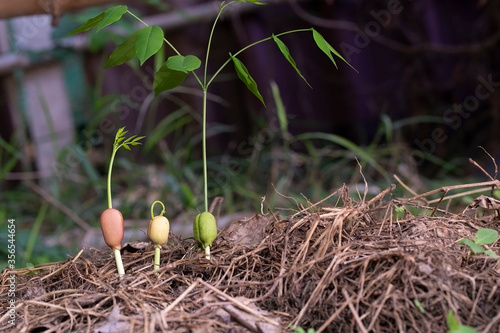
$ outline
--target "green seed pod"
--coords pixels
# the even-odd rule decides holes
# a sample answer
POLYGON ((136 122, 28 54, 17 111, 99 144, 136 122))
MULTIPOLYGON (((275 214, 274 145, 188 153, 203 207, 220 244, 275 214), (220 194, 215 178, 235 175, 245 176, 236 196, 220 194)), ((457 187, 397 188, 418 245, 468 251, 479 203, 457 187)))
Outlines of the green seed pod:
POLYGON ((169 220, 165 217, 160 215, 153 218, 149 223, 147 234, 149 239, 156 245, 161 245, 165 244, 168 240, 169 234, 169 220))
POLYGON ((110 248, 119 250, 121 247, 121 241, 123 240, 124 232, 123 217, 120 211, 112 208, 108 208, 101 214, 100 219, 100 224, 103 236, 105 242, 110 248))
POLYGON ((194 222, 193 229, 194 237, 197 242, 200 243, 203 248, 205 248, 208 246, 212 246, 212 242, 216 239, 217 233, 217 227, 215 217, 211 213, 207 212, 202 213, 197 215, 194 222))

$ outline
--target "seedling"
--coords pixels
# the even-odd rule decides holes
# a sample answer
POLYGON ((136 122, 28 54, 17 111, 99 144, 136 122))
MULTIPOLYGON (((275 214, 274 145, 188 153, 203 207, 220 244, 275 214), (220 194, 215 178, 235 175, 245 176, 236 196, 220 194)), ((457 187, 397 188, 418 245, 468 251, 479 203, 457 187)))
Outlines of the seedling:
POLYGON ((475 239, 469 239, 465 238, 461 239, 456 243, 468 246, 471 251, 475 254, 479 254, 483 253, 489 256, 494 259, 498 259, 498 255, 494 251, 484 248, 484 244, 485 245, 493 244, 498 238, 498 232, 495 230, 486 228, 482 228, 477 231, 475 239))
POLYGON ((448 333, 479 333, 475 329, 469 326, 460 324, 454 315, 452 311, 448 311, 447 315, 447 319, 448 333))
POLYGON ((414 304, 421 313, 424 314, 426 313, 425 309, 421 303, 420 303, 418 299, 414 299, 413 302, 414 304))
POLYGON ((238 77, 255 96, 265 105, 263 98, 259 91, 256 83, 238 56, 246 50, 258 44, 272 40, 286 59, 302 79, 309 84, 298 68, 286 45, 280 38, 288 34, 304 32, 311 33, 316 46, 327 55, 333 64, 337 66, 334 55, 353 68, 324 38, 319 32, 312 28, 292 30, 272 35, 248 45, 235 53, 229 53, 229 57, 212 76, 207 73, 210 51, 216 25, 224 9, 237 2, 261 5, 266 4, 257 0, 234 0, 227 2, 221 2, 218 12, 209 35, 203 73, 200 77, 195 71, 201 67, 202 61, 195 55, 182 55, 164 36, 163 30, 157 26, 150 26, 122 5, 111 7, 97 16, 90 19, 80 27, 74 30, 70 34, 80 33, 96 27, 98 31, 111 24, 120 20, 123 15, 127 13, 142 23, 145 27, 130 34, 110 55, 105 67, 110 67, 120 65, 137 57, 141 65, 152 56, 159 52, 165 42, 176 55, 171 56, 162 64, 154 75, 153 86, 156 95, 164 91, 172 89, 180 85, 188 75, 192 74, 202 90, 202 147, 203 169, 204 211, 195 218, 194 227, 195 233, 200 232, 195 238, 205 250, 208 259, 210 247, 216 236, 216 225, 215 218, 208 211, 208 186, 206 146, 207 92, 210 85, 227 65, 232 62, 238 77))
POLYGON ((100 215, 100 225, 105 243, 112 249, 115 259, 118 273, 121 277, 125 274, 120 252, 122 242, 124 233, 123 217, 120 211, 112 207, 111 188, 111 180, 112 168, 115 156, 119 148, 123 147, 129 151, 131 146, 142 144, 138 141, 145 137, 138 137, 134 135, 126 139, 124 137, 127 132, 123 126, 116 133, 108 171, 107 184, 107 190, 108 208, 100 215))
POLYGON ((298 333, 314 333, 316 332, 314 328, 310 328, 306 330, 303 328, 299 326, 296 326, 292 325, 289 327, 293 332, 298 333))
POLYGON ((165 205, 160 201, 155 201, 151 207, 151 219, 149 223, 147 234, 149 239, 151 240, 154 245, 154 270, 158 270, 160 265, 160 252, 162 245, 168 241, 170 225, 168 219, 162 215, 165 213, 165 205), (161 212, 159 216, 154 216, 153 210, 155 203, 160 203, 163 207, 161 212))

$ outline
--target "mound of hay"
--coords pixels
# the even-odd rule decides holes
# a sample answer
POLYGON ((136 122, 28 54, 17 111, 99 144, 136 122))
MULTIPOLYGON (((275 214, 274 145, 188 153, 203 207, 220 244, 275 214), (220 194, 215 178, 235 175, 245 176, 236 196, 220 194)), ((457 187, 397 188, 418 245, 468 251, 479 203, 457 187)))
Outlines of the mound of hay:
MULTIPOLYGON (((157 275, 153 270, 153 247, 149 244, 128 244, 122 252, 126 275, 119 280, 112 254, 107 250, 89 249, 64 262, 36 267, 36 275, 24 270, 16 270, 16 332, 280 332, 289 330, 290 325, 314 329, 319 332, 447 332, 446 316, 450 310, 462 324, 472 326, 480 332, 500 333, 500 262, 484 255, 471 256, 467 248, 455 243, 463 237, 472 238, 479 227, 498 229, 499 219, 479 219, 445 212, 438 217, 408 215, 398 221, 392 215, 393 201, 382 202, 389 189, 370 201, 356 201, 348 197, 346 187, 338 190, 341 200, 337 207, 324 207, 319 203, 298 211, 290 218, 284 219, 273 213, 238 222, 221 231, 213 247, 210 262, 191 239, 181 239, 172 234, 161 254, 162 263, 157 275)), ((8 304, 7 294, 11 272, 3 271, 0 304, 8 304)), ((1 332, 12 331, 8 313, 2 312, 0 327, 1 332)), ((500 254, 498 241, 490 249, 500 254)))

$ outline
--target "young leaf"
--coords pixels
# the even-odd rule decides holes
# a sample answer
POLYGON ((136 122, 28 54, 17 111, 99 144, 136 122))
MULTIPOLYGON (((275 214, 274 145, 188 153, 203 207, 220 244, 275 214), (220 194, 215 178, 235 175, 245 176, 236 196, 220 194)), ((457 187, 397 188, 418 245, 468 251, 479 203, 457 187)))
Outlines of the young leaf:
POLYGON ((459 324, 458 320, 456 319, 451 310, 447 312, 447 320, 448 332, 451 333, 477 333, 477 330, 469 326, 459 324))
POLYGON ((160 68, 155 74, 153 83, 153 87, 156 95, 164 91, 172 89, 180 85, 188 75, 188 72, 173 70, 167 66, 167 62, 163 64, 160 68))
POLYGON ((100 23, 104 16, 104 12, 96 16, 87 20, 83 25, 71 31, 68 35, 72 35, 83 32, 87 31, 96 26, 100 23))
POLYGON ((450 310, 447 314, 447 325, 449 330, 452 331, 452 332, 457 330, 460 326, 459 322, 458 321, 453 314, 454 313, 450 310))
POLYGON ((257 0, 235 0, 242 3, 252 3, 258 5, 268 5, 265 3, 261 2, 257 0))
POLYGON ((310 88, 312 88, 305 78, 297 67, 295 62, 290 53, 288 48, 278 37, 273 34, 272 37, 274 41, 277 45, 281 52, 284 56, 289 62, 295 70, 299 76, 303 79, 310 88))
POLYGON ((239 78, 256 97, 261 101, 264 106, 266 106, 265 104, 262 96, 258 90, 256 82, 254 80, 249 73, 247 69, 241 61, 235 57, 230 54, 230 56, 234 64, 237 75, 239 78))
POLYGON ((115 143, 117 139, 123 136, 128 132, 123 130, 126 128, 124 127, 121 128, 120 127, 115 136, 115 143))
POLYGON ((156 26, 148 26, 137 31, 137 38, 136 42, 135 47, 136 54, 140 61, 141 65, 149 58, 157 52, 158 52, 163 44, 164 35, 163 31, 160 27, 156 26))
POLYGON ((358 72, 355 68, 350 65, 333 47, 327 42, 321 34, 314 29, 311 29, 313 33, 313 38, 318 48, 326 54, 335 66, 337 68, 338 68, 336 63, 332 55, 332 53, 336 56, 342 60, 353 69, 357 72, 358 72))
POLYGON ((137 38, 137 31, 130 35, 120 44, 119 44, 111 54, 105 66, 107 68, 120 65, 124 63, 133 59, 136 55, 135 45, 137 38))
POLYGON ((140 137, 136 137, 133 141, 133 143, 138 144, 143 144, 138 142, 138 141, 146 137, 144 136, 138 136, 140 137))
POLYGON ((484 253, 484 249, 473 241, 469 239, 465 239, 465 238, 458 241, 457 244, 465 245, 468 246, 471 251, 475 254, 477 254, 484 253))
POLYGON ((104 11, 102 19, 98 22, 97 27, 97 31, 99 31, 103 28, 121 19, 122 15, 126 13, 128 9, 127 6, 123 5, 116 5, 118 6, 111 7, 104 11))
POLYGON ((169 90, 174 88, 181 84, 190 72, 199 68, 201 64, 200 59, 193 55, 183 56, 179 55, 169 57, 165 63, 160 68, 155 74, 153 85, 156 96, 163 91, 169 90))
POLYGON ((426 312, 424 308, 421 303, 420 303, 418 299, 415 299, 413 300, 414 304, 420 312, 424 314, 426 312))
POLYGON ((180 71, 186 73, 198 69, 201 65, 201 60, 197 57, 193 55, 181 56, 183 55, 177 55, 168 58, 166 64, 170 69, 176 71, 180 71))
POLYGON ((488 250, 484 251, 485 252, 483 253, 487 255, 494 259, 498 259, 499 258, 497 254, 493 251, 492 250, 488 250))
POLYGON ((494 243, 498 238, 498 232, 495 230, 486 228, 482 228, 477 231, 475 239, 474 237, 474 242, 479 245, 483 245, 490 244, 494 243))

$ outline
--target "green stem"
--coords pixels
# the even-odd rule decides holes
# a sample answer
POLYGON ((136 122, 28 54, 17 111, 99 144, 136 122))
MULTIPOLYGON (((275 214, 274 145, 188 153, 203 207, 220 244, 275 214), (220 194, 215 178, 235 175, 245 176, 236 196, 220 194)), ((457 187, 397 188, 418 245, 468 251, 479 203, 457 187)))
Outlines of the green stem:
POLYGON ((160 254, 161 246, 159 245, 155 245, 154 252, 154 270, 158 270, 160 266, 160 254))
POLYGON ((155 217, 153 211, 154 206, 156 203, 160 203, 162 206, 163 207, 161 212, 160 215, 161 217, 165 212, 165 208, 164 204, 160 201, 156 200, 158 201, 153 202, 153 204, 151 206, 151 219, 155 219, 153 218, 155 217))
POLYGON ((203 96, 202 115, 203 119, 202 120, 202 151, 203 167, 204 189, 204 203, 205 211, 208 211, 208 187, 207 164, 206 131, 206 127, 207 119, 206 121, 207 105, 207 89, 203 87, 203 96))
MULTIPOLYGON (((246 50, 256 45, 269 40, 272 40, 272 36, 265 38, 250 44, 233 54, 234 58, 235 57, 246 50)), ((232 61, 230 57, 229 59, 224 62, 222 66, 219 68, 206 85, 206 89, 210 85, 216 76, 232 61)), ((305 29, 298 29, 284 32, 277 34, 275 34, 275 37, 283 36, 283 35, 300 32, 308 32, 312 31, 312 28, 306 28, 308 29, 303 28, 305 29)))
POLYGON ((111 188, 111 180, 112 168, 115 156, 117 151, 119 147, 116 147, 116 145, 114 145, 113 148, 112 156, 111 157, 108 171, 107 184, 107 192, 108 204, 108 208, 112 208, 111 188))
POLYGON ((123 263, 121 258, 121 254, 119 249, 115 248, 114 247, 113 251, 115 258, 115 260, 119 276, 121 277, 126 274, 125 273, 123 263))
POLYGON ((223 11, 227 6, 231 5, 234 1, 232 1, 227 4, 221 3, 221 6, 212 26, 212 28, 209 36, 206 55, 205 60, 205 64, 203 80, 203 84, 205 85, 207 81, 207 72, 209 60, 209 56, 211 48, 211 45, 216 25, 223 11))

